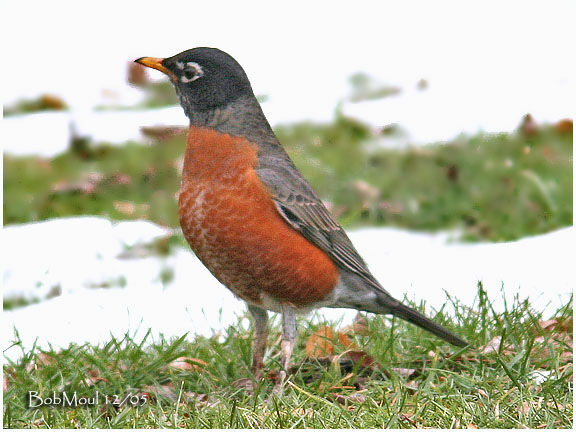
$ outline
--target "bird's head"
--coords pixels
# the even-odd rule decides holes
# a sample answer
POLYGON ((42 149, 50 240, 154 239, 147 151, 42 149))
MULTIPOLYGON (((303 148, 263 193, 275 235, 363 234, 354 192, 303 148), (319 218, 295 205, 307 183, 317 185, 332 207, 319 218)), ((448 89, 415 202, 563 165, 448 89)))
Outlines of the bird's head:
POLYGON ((167 58, 143 57, 134 61, 145 66, 156 69, 168 75, 174 85, 183 107, 186 112, 205 111, 224 107, 235 100, 242 96, 253 95, 250 83, 244 71, 237 61, 225 52, 214 48, 199 47, 188 50, 167 58))

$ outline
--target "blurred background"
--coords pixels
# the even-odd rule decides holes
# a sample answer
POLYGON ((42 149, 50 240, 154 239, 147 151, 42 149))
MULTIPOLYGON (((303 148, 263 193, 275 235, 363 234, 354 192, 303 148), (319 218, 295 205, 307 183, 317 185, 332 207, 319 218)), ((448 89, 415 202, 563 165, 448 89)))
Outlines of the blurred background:
MULTIPOLYGON (((375 272, 399 297, 406 291, 417 298, 443 296, 443 289, 475 293, 475 283, 484 277, 500 290, 505 279, 513 291, 525 286, 527 295, 571 293, 565 248, 571 245, 572 204, 572 123, 576 70, 572 53, 574 2, 568 1, 535 2, 523 1, 356 2, 349 4, 296 1, 284 4, 265 2, 107 2, 81 3, 53 1, 4 5, 3 40, 3 248, 9 252, 3 269, 4 309, 10 311, 8 325, 20 326, 23 339, 29 314, 69 315, 81 304, 82 317, 129 310, 134 318, 119 329, 152 326, 169 335, 188 330, 202 333, 219 326, 214 320, 205 325, 185 303, 214 282, 186 248, 177 223, 177 198, 187 122, 169 82, 159 72, 146 70, 132 62, 142 56, 167 57, 196 46, 213 46, 230 53, 244 67, 267 116, 285 148, 336 217, 348 230, 375 272), (148 321, 152 304, 182 318, 178 325, 148 321), (421 264, 427 268, 420 281, 413 269, 421 264), (543 285, 555 273, 554 290, 543 285), (540 235, 542 242, 515 243, 540 235), (173 305, 185 304, 179 313, 173 305)), ((220 309, 223 296, 204 301, 204 316, 220 309)), ((226 311, 230 315, 243 309, 239 303, 226 311)), ((106 338, 108 327, 92 338, 106 338)), ((230 295, 219 286, 218 296, 230 295)))

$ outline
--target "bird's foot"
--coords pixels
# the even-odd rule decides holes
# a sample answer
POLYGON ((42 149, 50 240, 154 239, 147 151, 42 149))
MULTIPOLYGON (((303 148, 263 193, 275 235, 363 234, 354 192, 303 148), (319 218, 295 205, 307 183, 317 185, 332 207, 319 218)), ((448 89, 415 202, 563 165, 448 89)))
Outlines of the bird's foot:
POLYGON ((231 383, 233 384, 232 385, 237 388, 243 389, 245 390, 247 394, 252 395, 254 394, 254 390, 257 386, 257 380, 256 380, 252 378, 240 378, 231 383))
POLYGON ((282 370, 282 371, 278 372, 273 389, 271 394, 274 395, 281 396, 283 392, 286 380, 286 371, 282 370))

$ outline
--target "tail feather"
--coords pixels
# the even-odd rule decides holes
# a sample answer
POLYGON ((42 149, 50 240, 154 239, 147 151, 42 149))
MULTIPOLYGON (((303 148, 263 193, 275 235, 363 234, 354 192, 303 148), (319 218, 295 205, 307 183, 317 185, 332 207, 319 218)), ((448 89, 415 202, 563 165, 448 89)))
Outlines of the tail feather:
POLYGON ((457 336, 448 330, 425 316, 419 312, 395 300, 392 306, 389 297, 383 302, 390 313, 422 328, 458 347, 464 347, 470 345, 467 341, 457 336))

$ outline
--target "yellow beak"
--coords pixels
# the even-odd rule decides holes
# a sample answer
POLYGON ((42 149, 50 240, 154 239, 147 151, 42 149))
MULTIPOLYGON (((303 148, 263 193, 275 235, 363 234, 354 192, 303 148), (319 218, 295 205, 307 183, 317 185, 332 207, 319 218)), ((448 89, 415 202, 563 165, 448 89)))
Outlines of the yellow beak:
POLYGON ((163 58, 147 57, 142 57, 134 61, 143 65, 160 71, 169 76, 170 78, 175 79, 176 77, 172 72, 162 65, 163 58))

